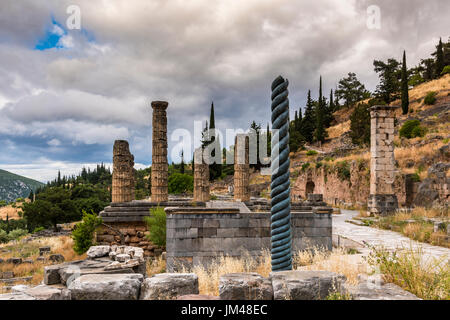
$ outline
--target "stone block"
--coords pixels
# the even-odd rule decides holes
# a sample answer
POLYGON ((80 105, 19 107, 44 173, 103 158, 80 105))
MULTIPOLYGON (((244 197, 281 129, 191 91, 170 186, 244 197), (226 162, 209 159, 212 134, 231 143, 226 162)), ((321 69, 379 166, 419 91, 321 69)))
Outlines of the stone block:
POLYGON ((275 300, 317 300, 324 299, 332 292, 341 288, 346 280, 345 276, 337 274, 333 272, 325 271, 303 271, 298 270, 294 271, 289 271, 271 272, 270 277, 272 283, 275 300))
POLYGON ((106 245, 102 246, 91 246, 87 252, 87 257, 90 259, 94 259, 96 258, 108 256, 109 252, 111 251, 111 247, 109 245, 106 245))
POLYGON ((71 282, 68 288, 70 291, 72 300, 137 300, 139 297, 140 288, 143 280, 143 275, 134 273, 130 274, 98 274, 82 275, 71 282))
POLYGON ((163 274, 158 274, 144 280, 142 285, 140 297, 141 300, 164 300, 175 299, 180 296, 194 294, 199 294, 198 283, 198 276, 192 273, 161 273, 163 274))
POLYGON ((270 280, 264 278, 256 273, 232 273, 230 274, 226 274, 220 277, 219 284, 219 294, 221 300, 273 300, 273 292, 270 280))

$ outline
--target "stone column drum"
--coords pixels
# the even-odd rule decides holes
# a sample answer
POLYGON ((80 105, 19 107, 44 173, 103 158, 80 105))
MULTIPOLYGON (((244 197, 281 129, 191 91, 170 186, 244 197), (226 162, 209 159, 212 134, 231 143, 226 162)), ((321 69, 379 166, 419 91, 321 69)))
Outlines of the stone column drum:
POLYGON ((398 202, 397 197, 394 193, 393 186, 396 172, 394 154, 394 127, 395 109, 398 107, 386 106, 374 106, 370 109, 371 119, 371 137, 370 188, 370 193, 368 201, 368 209, 370 213, 379 214, 387 214, 395 212, 398 208, 398 202))
POLYGON ((202 148, 197 148, 194 153, 194 201, 205 202, 210 200, 210 193, 209 172, 209 165, 204 162, 203 156, 203 152, 202 148))
POLYGON ((234 200, 237 201, 242 201, 242 202, 250 200, 249 177, 249 139, 248 135, 244 134, 238 134, 235 139, 234 162, 234 200))
POLYGON ((168 201, 168 172, 167 149, 167 117, 166 110, 168 106, 168 102, 162 101, 153 101, 151 105, 153 109, 152 127, 153 125, 152 140, 152 163, 151 170, 152 168, 151 177, 151 202, 163 202, 168 201))
POLYGON ((116 140, 113 149, 113 162, 112 185, 112 203, 121 202, 129 202, 135 199, 134 159, 134 156, 130 153, 128 141, 123 140, 116 140))

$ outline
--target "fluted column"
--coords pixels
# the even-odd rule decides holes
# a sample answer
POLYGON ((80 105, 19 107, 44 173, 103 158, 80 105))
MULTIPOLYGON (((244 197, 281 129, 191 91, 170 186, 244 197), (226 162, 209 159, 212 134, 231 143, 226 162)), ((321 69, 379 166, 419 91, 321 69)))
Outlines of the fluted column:
POLYGON ((248 135, 244 134, 237 134, 235 141, 234 162, 234 201, 250 201, 249 175, 249 139, 248 135))
POLYGON ((161 202, 168 201, 168 172, 167 149, 167 117, 166 110, 168 106, 168 102, 162 101, 153 101, 151 105, 153 109, 152 127, 153 125, 152 142, 152 161, 151 184, 151 198, 152 202, 161 202))
POLYGON ((203 152, 202 148, 197 148, 194 153, 194 201, 205 202, 210 200, 210 192, 209 171, 209 165, 204 162, 203 156, 203 152))
POLYGON ((113 163, 112 186, 112 202, 129 202, 135 199, 135 193, 134 164, 134 156, 130 153, 128 141, 123 140, 116 140, 113 149, 113 163))

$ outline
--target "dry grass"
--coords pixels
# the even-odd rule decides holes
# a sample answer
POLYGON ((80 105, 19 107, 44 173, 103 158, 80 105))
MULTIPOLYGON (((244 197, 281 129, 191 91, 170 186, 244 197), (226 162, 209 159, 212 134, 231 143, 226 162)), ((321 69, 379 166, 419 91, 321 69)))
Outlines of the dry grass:
POLYGON ((331 139, 339 137, 346 132, 350 130, 350 120, 347 121, 343 122, 342 122, 338 124, 327 129, 328 134, 328 138, 331 139))
POLYGON ((157 256, 154 260, 150 259, 147 260, 146 269, 147 276, 150 277, 156 274, 163 273, 166 271, 166 260, 163 259, 162 256, 157 256))
POLYGON ((6 217, 8 217, 8 219, 16 220, 21 219, 19 212, 21 212, 21 209, 17 208, 14 208, 10 205, 3 207, 0 208, 0 219, 5 220, 6 220, 6 217))
MULTIPOLYGON (((409 170, 417 171, 417 164, 418 160, 426 158, 431 157, 436 153, 438 149, 444 145, 444 143, 441 139, 441 141, 437 141, 423 145, 418 147, 414 146, 406 146, 395 148, 394 151, 395 158, 398 162, 400 167, 404 172, 408 171, 406 167, 406 163, 411 160, 416 163, 415 167, 409 168, 409 170)), ((426 171, 426 168, 422 168, 422 172, 426 171)))
MULTIPOLYGON (((23 242, 2 244, 0 248, 9 251, 4 253, 0 253, 0 257, 5 260, 14 257, 19 257, 23 259, 30 259, 34 261, 32 264, 24 263, 19 265, 7 264, 5 263, 0 265, 0 272, 9 271, 13 271, 15 277, 27 277, 32 276, 31 285, 38 285, 43 279, 44 266, 52 264, 48 261, 44 262, 35 261, 39 254, 39 247, 46 246, 51 246, 51 254, 59 254, 63 255, 66 261, 71 261, 85 259, 86 255, 79 255, 74 252, 72 248, 73 244, 73 240, 68 236, 60 236, 58 237, 44 238, 35 240, 28 242, 23 242)), ((19 281, 15 284, 21 284, 19 281)))
POLYGON ((372 248, 372 251, 367 260, 370 265, 376 267, 383 275, 386 282, 391 282, 414 294, 420 298, 430 300, 450 300, 450 266, 442 260, 436 259, 425 259, 421 247, 415 250, 411 249, 404 250, 400 252, 397 251, 391 252, 383 248, 372 248))
MULTIPOLYGON (((180 272, 193 272, 199 277, 199 288, 200 294, 212 295, 219 296, 218 292, 220 276, 230 273, 255 272, 264 277, 268 277, 271 271, 271 258, 270 251, 265 250, 260 257, 251 257, 248 253, 244 253, 241 257, 235 257, 223 256, 219 257, 207 267, 200 266, 196 266, 191 270, 182 268, 180 272)), ((347 254, 343 249, 335 249, 331 252, 319 248, 315 248, 311 250, 297 252, 293 257, 293 268, 296 270, 325 270, 340 273, 345 275, 350 283, 356 283, 358 274, 365 271, 358 260, 359 256, 351 255, 347 254)))

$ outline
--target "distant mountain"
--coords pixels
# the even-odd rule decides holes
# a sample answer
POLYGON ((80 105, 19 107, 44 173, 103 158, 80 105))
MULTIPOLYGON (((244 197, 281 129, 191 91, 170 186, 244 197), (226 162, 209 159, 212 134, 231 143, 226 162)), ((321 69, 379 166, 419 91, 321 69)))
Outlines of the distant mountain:
POLYGON ((44 184, 35 180, 18 175, 0 169, 0 201, 4 200, 8 202, 14 201, 18 198, 25 198, 29 196, 31 190, 35 191, 39 187, 44 185, 44 184))

